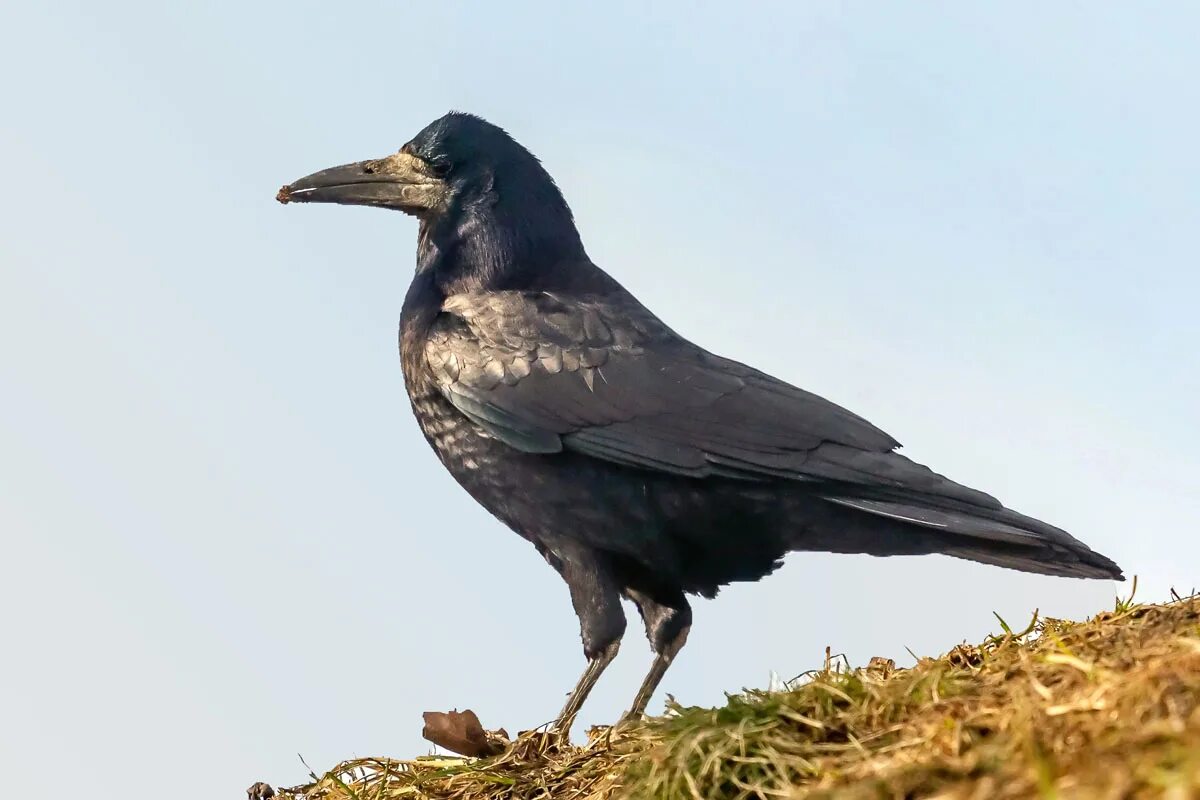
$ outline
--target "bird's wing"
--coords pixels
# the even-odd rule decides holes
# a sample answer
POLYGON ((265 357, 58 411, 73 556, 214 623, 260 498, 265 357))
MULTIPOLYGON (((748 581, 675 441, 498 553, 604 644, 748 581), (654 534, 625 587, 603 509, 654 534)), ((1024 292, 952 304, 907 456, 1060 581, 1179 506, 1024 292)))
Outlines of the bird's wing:
MULTIPOLYGON (((544 293, 502 292, 455 295, 447 299, 427 338, 425 353, 429 370, 446 398, 490 435, 523 452, 551 454, 567 450, 625 465, 700 479, 718 477, 755 481, 799 480, 829 502, 946 535, 939 551, 965 558, 1048 574, 1120 578, 1119 567, 1058 528, 1004 508, 994 497, 949 480, 893 451, 899 444, 885 433, 842 407, 739 363, 710 354, 673 333, 632 298, 563 298, 544 293)), ((890 553, 884 543, 869 552, 890 553)))
POLYGON ((442 393, 464 414, 496 438, 525 452, 550 453, 568 449, 622 464, 692 477, 724 476, 751 480, 784 479, 834 482, 932 492, 991 506, 994 499, 956 484, 891 452, 899 444, 884 432, 840 406, 739 363, 715 356, 679 337, 631 298, 563 298, 545 292, 460 293, 447 299, 426 343, 426 359, 442 393))

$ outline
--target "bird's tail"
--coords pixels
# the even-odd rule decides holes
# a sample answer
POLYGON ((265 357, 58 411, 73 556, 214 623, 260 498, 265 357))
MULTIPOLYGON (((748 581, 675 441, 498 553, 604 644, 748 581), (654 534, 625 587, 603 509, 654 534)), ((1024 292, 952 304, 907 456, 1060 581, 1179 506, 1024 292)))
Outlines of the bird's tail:
POLYGON ((981 496, 995 504, 986 506, 949 497, 898 490, 879 490, 842 495, 825 495, 827 501, 881 520, 889 520, 903 527, 924 552, 937 552, 960 558, 1028 572, 1071 577, 1125 580, 1120 567, 1110 559, 1096 552, 1063 530, 1006 508, 986 495, 981 496))

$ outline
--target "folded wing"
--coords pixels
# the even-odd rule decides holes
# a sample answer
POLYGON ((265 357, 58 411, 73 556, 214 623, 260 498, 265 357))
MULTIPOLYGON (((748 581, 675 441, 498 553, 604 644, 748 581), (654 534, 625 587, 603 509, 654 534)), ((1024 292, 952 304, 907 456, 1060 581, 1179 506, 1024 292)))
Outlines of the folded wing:
POLYGON ((678 336, 630 297, 565 298, 546 293, 501 292, 455 295, 448 299, 427 340, 426 361, 442 393, 464 414, 492 436, 523 452, 550 454, 570 450, 623 465, 699 479, 735 479, 745 481, 794 481, 831 502, 872 516, 947 534, 942 553, 1033 571, 1090 577, 1121 576, 1117 566, 1058 528, 1004 508, 994 497, 953 482, 893 451, 899 444, 884 432, 840 406, 742 364, 713 355, 678 336))
POLYGON ((425 355, 443 393, 459 410, 497 438, 523 451, 547 453, 568 449, 623 464, 698 478, 721 476, 752 480, 779 479, 836 482, 939 492, 971 502, 999 505, 990 497, 958 485, 892 452, 899 443, 867 421, 831 402, 737 362, 715 356, 677 336, 629 297, 616 306, 606 299, 563 299, 547 293, 502 292, 449 297, 429 339, 425 355))

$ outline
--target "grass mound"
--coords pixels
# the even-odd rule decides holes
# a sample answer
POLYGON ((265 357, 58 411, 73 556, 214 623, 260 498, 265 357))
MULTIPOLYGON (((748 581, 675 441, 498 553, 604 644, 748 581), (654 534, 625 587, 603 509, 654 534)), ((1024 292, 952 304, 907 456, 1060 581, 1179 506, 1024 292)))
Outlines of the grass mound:
POLYGON ((523 735, 506 753, 491 759, 423 758, 408 760, 366 759, 344 763, 308 785, 280 791, 285 800, 384 800, 395 798, 453 798, 460 800, 539 798, 590 800, 629 798, 939 798, 946 800, 1023 798, 1200 797, 1200 597, 1191 597, 1156 606, 1118 602, 1115 609, 1081 623, 1036 617, 1024 631, 1004 630, 978 645, 959 645, 943 656, 900 670, 883 658, 856 670, 830 660, 783 692, 746 691, 716 709, 671 706, 666 715, 629 730, 595 729, 584 747, 557 747, 538 734, 523 735))

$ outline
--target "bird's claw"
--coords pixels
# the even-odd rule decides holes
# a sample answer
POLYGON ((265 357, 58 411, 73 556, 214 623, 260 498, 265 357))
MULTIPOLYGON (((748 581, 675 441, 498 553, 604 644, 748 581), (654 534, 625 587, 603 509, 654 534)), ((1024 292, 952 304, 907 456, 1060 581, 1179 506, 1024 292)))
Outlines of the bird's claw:
POLYGON ((623 729, 643 724, 645 718, 643 713, 630 710, 625 712, 614 726, 614 728, 623 729))

